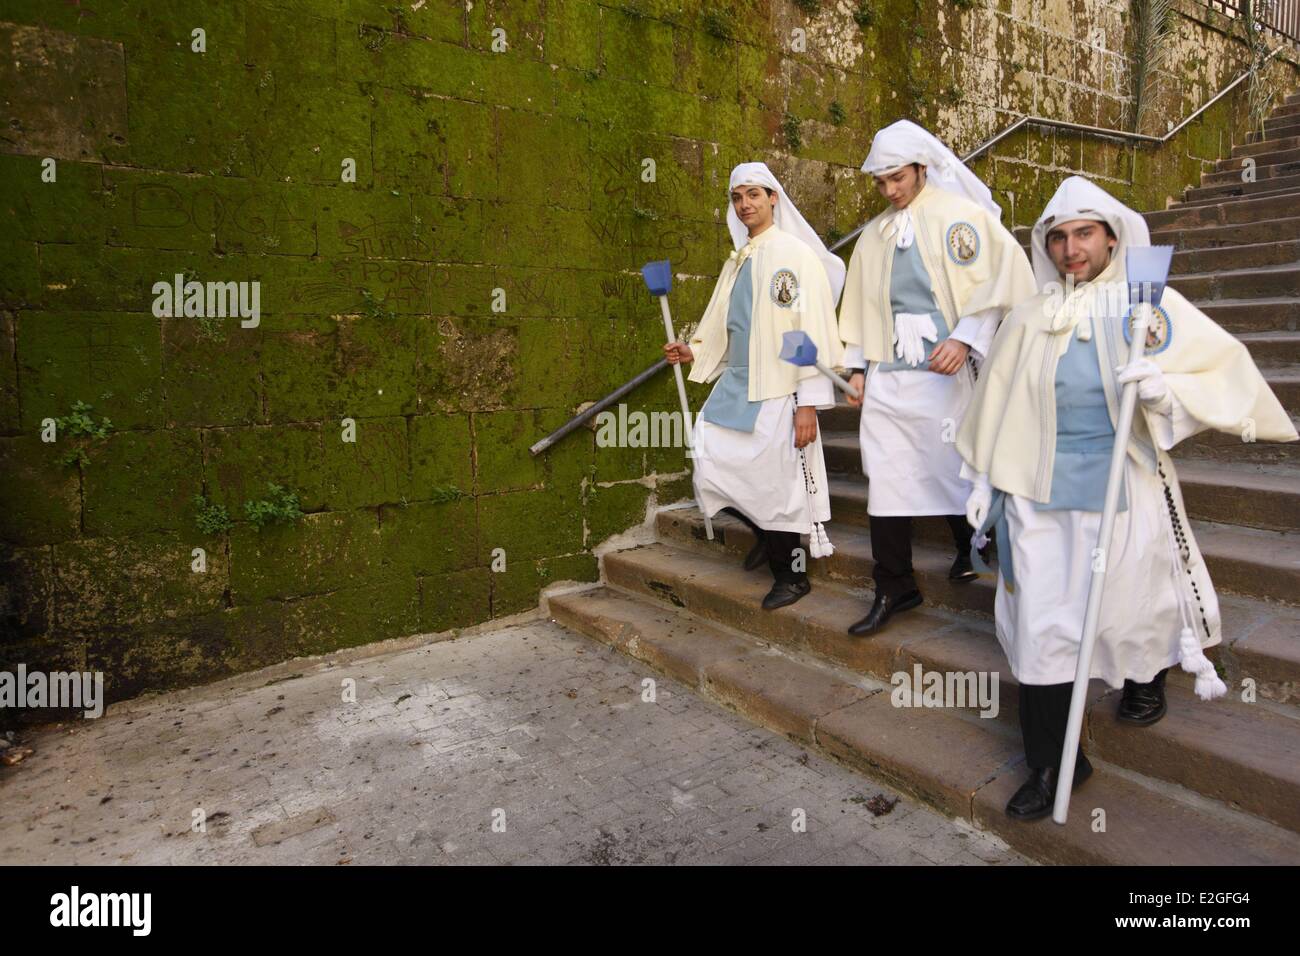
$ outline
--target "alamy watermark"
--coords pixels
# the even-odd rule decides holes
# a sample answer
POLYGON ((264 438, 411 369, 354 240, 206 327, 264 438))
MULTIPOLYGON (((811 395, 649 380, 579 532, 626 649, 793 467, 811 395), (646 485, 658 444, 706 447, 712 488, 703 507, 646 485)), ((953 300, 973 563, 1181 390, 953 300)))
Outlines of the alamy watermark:
POLYGON ((0 671, 0 708, 37 708, 82 709, 86 718, 99 718, 103 712, 103 672, 60 672, 28 671, 25 664, 18 664, 16 672, 0 671))

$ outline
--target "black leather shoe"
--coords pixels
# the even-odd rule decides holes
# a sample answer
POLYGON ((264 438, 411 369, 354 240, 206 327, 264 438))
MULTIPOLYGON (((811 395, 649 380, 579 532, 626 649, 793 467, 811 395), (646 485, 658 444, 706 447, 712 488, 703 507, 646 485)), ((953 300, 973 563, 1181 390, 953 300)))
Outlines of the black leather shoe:
POLYGON ((788 581, 776 581, 761 603, 764 610, 772 610, 792 604, 808 594, 811 590, 810 582, 805 578, 800 580, 788 581))
MULTIPOLYGON (((1017 820, 1031 821, 1050 815, 1054 806, 1059 772, 1057 768, 1032 769, 1030 777, 1016 792, 1005 807, 1007 815, 1017 820)), ((1072 792, 1091 776, 1093 768, 1085 756, 1080 754, 1076 761, 1072 792)))
POLYGON ((878 590, 872 607, 866 616, 848 628, 848 633, 855 636, 869 635, 880 631, 893 615, 919 606, 923 602, 919 590, 913 590, 897 598, 890 598, 878 590))
POLYGON ((1140 726, 1148 726, 1160 720, 1166 712, 1165 680, 1168 672, 1166 668, 1158 673, 1152 681, 1147 683, 1137 683, 1126 679, 1118 711, 1118 719, 1124 722, 1140 726))
POLYGON ((747 571, 752 571, 767 563, 768 559, 767 548, 764 538, 759 537, 745 558, 743 567, 747 571))
POLYGON ((974 570, 969 555, 964 552, 956 556, 948 574, 949 581, 966 582, 976 580, 979 576, 974 570))

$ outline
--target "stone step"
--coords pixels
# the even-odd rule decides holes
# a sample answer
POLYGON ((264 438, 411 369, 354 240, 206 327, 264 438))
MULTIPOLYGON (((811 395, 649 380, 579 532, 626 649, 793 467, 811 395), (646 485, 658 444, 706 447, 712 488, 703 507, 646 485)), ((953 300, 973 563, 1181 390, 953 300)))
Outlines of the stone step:
MULTIPOLYGON (((1214 461, 1232 465, 1287 466, 1300 466, 1300 442, 1283 443, 1267 442, 1243 442, 1240 437, 1216 431, 1204 431, 1182 442, 1171 453, 1178 462, 1189 461, 1214 461)), ((1300 416, 1292 415, 1292 423, 1300 431, 1300 416)))
MULTIPOLYGON (((1293 159, 1276 159, 1276 157, 1291 157, 1291 150, 1277 153, 1264 154, 1256 158, 1253 169, 1250 173, 1256 183, 1290 177, 1300 172, 1300 154, 1293 159)), ((1216 171, 1202 173, 1200 185, 1205 186, 1226 184, 1246 181, 1247 165, 1241 160, 1216 161, 1216 171)))
POLYGON ((1229 332, 1239 336, 1251 333, 1268 334, 1300 330, 1300 301, 1292 297, 1273 297, 1267 298, 1202 300, 1194 304, 1229 332))
MULTIPOLYGON (((706 557, 656 546, 608 555, 611 588, 566 594, 550 601, 551 614, 560 622, 618 647, 756 720, 886 778, 955 816, 969 807, 970 788, 944 781, 955 770, 988 779, 998 768, 1021 774, 1014 678, 987 626, 970 626, 945 614, 915 612, 899 617, 886 632, 868 641, 847 636, 838 617, 857 602, 834 585, 821 588, 796 606, 760 616, 756 632, 735 633, 730 627, 753 614, 769 582, 706 557), (998 674, 998 715, 977 717, 978 701, 966 709, 894 707, 888 687, 857 679, 856 671, 888 683, 895 673, 913 674, 917 665, 924 671, 998 674), (920 722, 927 723, 927 746, 916 747, 920 722), (821 657, 839 667, 818 666, 821 657)), ((1123 766, 1226 802, 1287 828, 1300 828, 1300 771, 1296 759, 1300 725, 1295 717, 1258 705, 1198 702, 1182 686, 1170 684, 1170 713, 1158 724, 1139 730, 1123 726, 1112 716, 1118 695, 1095 682, 1085 720, 1085 749, 1103 762, 1115 754, 1123 766)), ((1273 831, 1289 844, 1295 834, 1273 831)))
POLYGON ((1170 284, 1191 301, 1202 301, 1214 299, 1271 298, 1300 297, 1300 263, 1287 264, 1238 269, 1226 269, 1210 272, 1181 274, 1170 280, 1170 284))
POLYGON ((1171 265, 1171 274, 1182 275, 1224 270, 1235 270, 1292 264, 1300 267, 1300 238, 1279 241, 1236 245, 1213 248, 1176 250, 1171 265))
MULTIPOLYGON (((1300 216, 1300 193, 1276 198, 1270 197, 1229 199, 1215 205, 1178 207, 1143 213, 1150 230, 1194 229, 1217 225, 1229 225, 1258 222, 1265 220, 1300 216)), ((1273 236, 1272 239, 1293 238, 1293 236, 1273 236)), ((1299 166, 1294 172, 1300 172, 1299 166)))
POLYGON ((1240 168, 1240 164, 1233 160, 1245 157, 1258 158, 1262 156, 1277 153, 1295 153, 1300 157, 1300 135, 1296 136, 1273 137, 1254 142, 1242 144, 1233 147, 1230 154, 1231 158, 1216 161, 1221 164, 1229 164, 1231 168, 1240 168))
POLYGON ((1262 369, 1285 366, 1300 366, 1300 331, 1280 331, 1244 332, 1236 336, 1249 350, 1256 364, 1262 369))
POLYGON ((1300 134, 1300 116, 1283 116, 1275 118, 1269 118, 1264 121, 1264 138, 1281 138, 1300 134))
MULTIPOLYGON (((1242 556, 1232 554, 1232 547, 1241 544, 1240 536, 1278 534, 1237 530, 1237 539, 1225 542, 1214 535, 1215 526, 1194 522, 1196 536, 1205 556, 1220 599, 1226 647, 1215 648, 1209 654, 1223 664, 1230 676, 1268 674, 1268 684, 1260 680, 1261 694, 1280 703, 1300 699, 1300 609, 1284 603, 1271 603, 1252 594, 1233 593, 1211 558, 1212 549, 1228 556, 1219 562, 1219 570, 1242 556), (1249 669, 1236 656, 1236 642, 1258 632, 1263 635, 1251 642, 1249 649, 1255 662, 1249 669), (1285 652, 1272 653, 1281 644, 1285 652)), ((971 582, 953 583, 946 577, 954 555, 950 543, 939 546, 918 537, 913 548, 914 573, 927 604, 992 619, 995 576, 983 575, 971 582)), ((715 541, 705 540, 702 517, 693 508, 665 510, 655 519, 660 542, 712 551, 719 549, 731 554, 737 566, 754 543, 753 533, 743 524, 724 515, 714 518, 715 541)), ((823 579, 870 589, 872 561, 869 535, 865 529, 836 521, 826 529, 836 549, 831 557, 809 561, 809 572, 814 580, 823 579)), ((1258 560, 1274 569, 1274 577, 1296 580, 1294 546, 1290 558, 1264 552, 1258 560)), ((866 612, 866 605, 844 622, 844 628, 866 612)))
POLYGON ((1271 115, 1271 119, 1277 119, 1285 117, 1300 116, 1300 103, 1285 103, 1282 105, 1274 108, 1271 115))
POLYGON ((1195 187, 1186 189, 1183 202, 1175 204, 1177 208, 1219 202, 1227 199, 1243 197, 1255 198, 1270 197, 1274 198, 1286 195, 1300 190, 1300 174, 1247 183, 1239 181, 1205 187, 1195 187))
MULTIPOLYGON (((1293 532, 1300 531, 1300 464, 1271 465, 1191 459, 1177 462, 1178 475, 1189 516, 1195 520, 1267 530, 1293 532)), ((835 521, 862 527, 867 527, 868 481, 861 473, 855 434, 824 432, 822 441, 827 463, 832 514, 835 521), (832 447, 835 463, 832 467, 832 447)), ((928 517, 914 520, 918 537, 946 547, 953 537, 943 518, 928 517)))
POLYGON ((1297 93, 1287 94, 1284 98, 1283 105, 1295 105, 1300 104, 1300 92, 1295 92, 1297 93))
POLYGON ((1222 224, 1211 223, 1199 226, 1153 228, 1149 234, 1153 244, 1173 244, 1177 250, 1196 249, 1269 242, 1300 238, 1300 217, 1288 216, 1251 222, 1222 224))

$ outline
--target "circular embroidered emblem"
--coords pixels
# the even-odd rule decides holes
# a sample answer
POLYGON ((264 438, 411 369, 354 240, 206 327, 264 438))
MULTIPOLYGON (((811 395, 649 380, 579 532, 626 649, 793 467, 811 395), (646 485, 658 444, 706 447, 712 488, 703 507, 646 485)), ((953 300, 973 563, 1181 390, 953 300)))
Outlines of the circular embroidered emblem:
MULTIPOLYGON (((1172 323, 1167 311, 1158 305, 1153 307, 1154 316, 1152 324, 1148 330, 1144 351, 1144 355, 1153 355, 1161 353, 1169 347, 1172 337, 1172 323)), ((1123 322, 1123 332, 1125 343, 1130 345, 1132 339, 1131 324, 1132 307, 1131 306, 1123 322)))
POLYGON ((793 306, 799 294, 799 287, 798 280, 794 272, 788 269, 779 269, 772 277, 770 288, 770 294, 773 302, 779 307, 788 308, 793 306))
POLYGON ((951 225, 946 236, 946 245, 949 256, 957 265, 968 265, 975 261, 978 257, 980 249, 980 239, 974 227, 966 222, 960 221, 951 225))

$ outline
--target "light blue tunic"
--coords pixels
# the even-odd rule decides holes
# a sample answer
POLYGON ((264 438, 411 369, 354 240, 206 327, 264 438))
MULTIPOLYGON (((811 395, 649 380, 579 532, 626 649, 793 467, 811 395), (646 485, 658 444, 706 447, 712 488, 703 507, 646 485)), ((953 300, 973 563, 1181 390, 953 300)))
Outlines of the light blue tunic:
MULTIPOLYGON (((1076 510, 1101 512, 1103 505, 1115 432, 1106 403, 1098 360, 1096 338, 1080 341, 1072 335, 1068 348, 1058 362, 1055 380, 1056 422, 1056 443, 1050 499, 1047 503, 1034 503, 1036 510, 1076 510)), ((1125 511, 1127 504, 1122 483, 1118 510, 1125 511)))
POLYGON ((747 397, 749 380, 748 356, 753 302, 752 279, 752 258, 747 258, 740 268, 730 296, 727 321, 728 341, 727 364, 700 413, 702 418, 711 423, 743 432, 753 432, 762 401, 749 401, 747 397))
POLYGON ((890 283, 890 304, 893 313, 930 314, 939 336, 935 342, 923 341, 927 348, 923 361, 915 367, 898 359, 879 364, 877 371, 929 371, 928 366, 934 348, 948 337, 949 333, 933 294, 931 280, 926 270, 915 241, 907 249, 895 248, 890 283))

